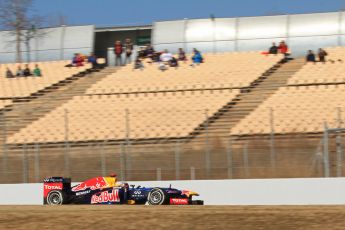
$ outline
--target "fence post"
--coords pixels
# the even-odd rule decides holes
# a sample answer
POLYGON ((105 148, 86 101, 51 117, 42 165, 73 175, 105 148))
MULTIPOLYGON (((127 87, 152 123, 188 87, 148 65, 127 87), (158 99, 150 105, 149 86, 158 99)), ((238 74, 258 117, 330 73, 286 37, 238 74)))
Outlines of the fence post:
POLYGON ((66 108, 64 111, 64 116, 65 134, 65 144, 64 161, 64 172, 66 177, 71 176, 70 173, 69 156, 69 122, 68 111, 66 108))
POLYGON ((180 146, 180 142, 178 142, 180 141, 176 142, 175 149, 175 180, 180 180, 180 150, 181 150, 180 146))
POLYGON ((245 177, 248 178, 249 176, 249 166, 248 151, 248 143, 245 143, 243 147, 243 162, 245 174, 245 177))
POLYGON ((3 169, 2 167, 3 178, 6 178, 7 176, 7 157, 8 159, 7 152, 7 144, 6 146, 7 140, 7 133, 6 118, 5 113, 2 114, 3 130, 3 150, 2 159, 2 163, 3 169))
POLYGON ((328 129, 327 122, 324 122, 324 127, 323 144, 323 153, 324 171, 324 177, 330 177, 329 160, 329 150, 328 129))
MULTIPOLYGON (((337 177, 342 177, 342 173, 343 155, 342 147, 341 134, 340 132, 337 132, 336 139, 337 164, 337 177)), ((342 126, 342 117, 341 119, 342 114, 341 114, 342 112, 340 107, 337 108, 337 114, 338 126, 339 130, 342 126)))
POLYGON ((35 169, 35 179, 36 183, 39 183, 40 181, 40 159, 39 146, 36 142, 35 145, 35 167, 34 165, 35 169))
POLYGON ((206 118, 205 127, 206 136, 205 141, 205 157, 206 175, 207 179, 211 178, 210 177, 211 170, 210 153, 209 135, 208 130, 209 126, 209 122, 208 111, 206 108, 205 113, 205 120, 206 118))
POLYGON ((232 150, 232 142, 233 141, 229 140, 227 152, 227 169, 228 179, 232 179, 233 177, 233 167, 232 150))
POLYGON ((125 161, 126 163, 125 156, 126 156, 125 153, 125 148, 123 143, 121 143, 120 146, 120 172, 121 180, 124 181, 126 180, 126 166, 125 161))
POLYGON ((23 160, 22 164, 23 162, 23 183, 28 183, 28 166, 27 151, 27 147, 25 143, 22 147, 23 160))
POLYGON ((195 167, 191 166, 190 169, 190 176, 191 180, 195 180, 196 179, 195 172, 195 167))
POLYGON ((161 173, 161 168, 157 168, 156 171, 156 179, 157 181, 161 181, 162 180, 161 173))
POLYGON ((104 143, 103 141, 100 145, 100 153, 101 163, 101 167, 102 175, 105 176, 106 176, 106 158, 104 152, 104 143))
POLYGON ((276 161, 275 144, 275 138, 274 121, 274 115, 273 110, 274 109, 270 108, 270 159, 271 167, 275 168, 276 166, 276 161))

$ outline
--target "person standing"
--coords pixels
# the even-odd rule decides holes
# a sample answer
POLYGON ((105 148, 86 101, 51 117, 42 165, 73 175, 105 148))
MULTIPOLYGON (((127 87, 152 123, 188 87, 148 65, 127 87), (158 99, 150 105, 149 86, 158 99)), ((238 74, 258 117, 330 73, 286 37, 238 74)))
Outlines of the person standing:
POLYGON ((121 41, 117 41, 116 40, 114 49, 115 57, 115 66, 122 66, 122 59, 123 47, 121 41))
POLYGON ((124 47, 125 47, 125 53, 126 55, 125 60, 125 64, 130 64, 131 62, 131 57, 133 50, 133 44, 130 39, 126 39, 124 47))

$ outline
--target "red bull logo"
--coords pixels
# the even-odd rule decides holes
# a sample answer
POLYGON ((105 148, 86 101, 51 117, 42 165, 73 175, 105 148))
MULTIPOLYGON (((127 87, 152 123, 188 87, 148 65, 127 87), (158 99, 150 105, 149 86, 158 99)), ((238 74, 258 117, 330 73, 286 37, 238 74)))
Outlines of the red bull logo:
POLYGON ((84 182, 72 188, 72 191, 75 192, 82 191, 88 189, 95 190, 101 188, 106 187, 109 185, 103 177, 97 177, 92 179, 91 179, 84 182))
POLYGON ((120 201, 119 196, 119 190, 117 189, 113 189, 110 193, 107 191, 101 192, 100 194, 96 194, 92 196, 91 200, 91 204, 107 203, 110 202, 118 202, 120 201))

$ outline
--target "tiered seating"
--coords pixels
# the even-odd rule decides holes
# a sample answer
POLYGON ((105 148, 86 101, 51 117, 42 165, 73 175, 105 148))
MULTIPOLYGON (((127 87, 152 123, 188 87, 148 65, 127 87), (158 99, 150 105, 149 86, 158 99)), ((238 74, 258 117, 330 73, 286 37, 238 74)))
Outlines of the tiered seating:
POLYGON ((339 123, 338 114, 339 107, 342 111, 340 121, 345 121, 345 84, 338 85, 301 86, 291 87, 284 87, 280 89, 272 96, 264 102, 253 112, 248 116, 242 120, 231 130, 231 135, 267 134, 271 132, 271 118, 273 118, 274 128, 275 133, 285 134, 288 133, 315 133, 324 131, 324 122, 327 122, 329 127, 337 128, 339 123), (273 116, 270 115, 271 107, 273 111, 273 116))
POLYGON ((178 92, 152 93, 112 95, 99 95, 79 96, 51 112, 42 118, 23 129, 8 139, 8 143, 61 142, 65 141, 65 114, 68 110, 68 141, 110 140, 125 139, 128 134, 130 138, 142 139, 153 138, 172 138, 185 137, 206 120, 205 115, 205 110, 208 110, 208 116, 212 115, 229 102, 239 93, 239 90, 229 90, 222 90, 188 91, 178 92), (126 114, 126 109, 128 112, 128 117, 126 114))
POLYGON ((0 100, 0 111, 2 109, 6 106, 10 105, 12 102, 11 100, 0 100))
POLYGON ((318 84, 341 83, 345 83, 345 78, 344 74, 345 70, 345 57, 344 55, 345 51, 345 47, 336 47, 334 48, 328 48, 327 51, 328 54, 327 59, 328 61, 324 63, 308 63, 288 81, 288 85, 299 85, 318 84))
MULTIPOLYGON (((89 68, 90 68, 90 64, 85 64, 85 66, 77 68, 67 68, 63 66, 70 63, 70 61, 54 61, 52 62, 46 62, 30 63, 29 66, 32 71, 34 68, 35 64, 38 64, 42 71, 42 77, 18 77, 9 79, 5 77, 6 68, 9 67, 14 74, 16 73, 16 69, 19 64, 4 64, 0 65, 0 98, 15 98, 28 97, 32 94, 37 92, 47 87, 57 83, 73 75, 84 71, 89 68)), ((20 66, 24 69, 24 64, 20 66)))
POLYGON ((140 92, 174 91, 183 90, 208 89, 240 88, 247 87, 282 58, 280 55, 274 56, 264 56, 255 52, 247 52, 243 53, 234 53, 212 54, 205 55, 205 63, 197 67, 193 68, 189 66, 190 63, 180 63, 180 67, 176 69, 170 69, 164 72, 158 71, 158 64, 145 64, 145 68, 143 71, 139 70, 133 70, 132 65, 125 67, 96 84, 87 91, 88 94, 104 94, 140 92))

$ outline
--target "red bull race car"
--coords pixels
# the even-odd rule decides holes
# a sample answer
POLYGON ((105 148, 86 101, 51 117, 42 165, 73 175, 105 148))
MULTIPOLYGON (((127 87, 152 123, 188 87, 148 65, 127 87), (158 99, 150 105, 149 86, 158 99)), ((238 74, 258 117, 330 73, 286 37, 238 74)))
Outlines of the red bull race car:
POLYGON ((71 178, 53 177, 45 179, 43 184, 44 198, 44 204, 51 205, 76 204, 118 204, 141 205, 147 204, 148 205, 203 205, 203 200, 193 200, 193 196, 199 196, 199 194, 195 192, 187 190, 181 190, 169 187, 168 188, 154 187, 145 187, 130 185, 129 187, 128 183, 121 183, 117 182, 116 176, 111 176, 107 177, 96 177, 83 182, 75 186, 71 186, 71 178))

